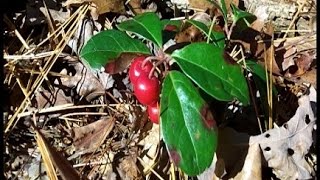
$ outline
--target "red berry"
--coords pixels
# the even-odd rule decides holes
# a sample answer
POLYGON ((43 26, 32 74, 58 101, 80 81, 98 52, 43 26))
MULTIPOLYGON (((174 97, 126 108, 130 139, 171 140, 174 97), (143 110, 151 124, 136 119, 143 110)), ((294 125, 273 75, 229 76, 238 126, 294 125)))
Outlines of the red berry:
POLYGON ((152 104, 147 107, 147 111, 149 116, 149 119, 154 123, 159 124, 160 110, 158 103, 154 103, 152 104))
POLYGON ((132 87, 134 88, 134 93, 139 102, 144 105, 148 105, 158 101, 160 89, 159 81, 155 76, 151 77, 151 79, 147 76, 141 76, 136 80, 136 84, 132 87))
POLYGON ((141 56, 134 58, 129 70, 129 75, 130 81, 134 84, 139 76, 144 75, 144 76, 148 76, 148 75, 151 70, 153 66, 151 62, 146 62, 144 67, 142 67, 142 63, 146 57, 144 56, 141 56))

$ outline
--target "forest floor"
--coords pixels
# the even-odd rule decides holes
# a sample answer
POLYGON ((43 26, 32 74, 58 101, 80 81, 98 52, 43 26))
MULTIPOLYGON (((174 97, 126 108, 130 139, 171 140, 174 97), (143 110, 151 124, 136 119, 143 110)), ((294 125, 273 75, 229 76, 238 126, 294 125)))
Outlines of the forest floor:
MULTIPOLYGON (((91 37, 100 32, 110 29, 117 29, 117 24, 146 12, 154 12, 162 19, 174 19, 182 21, 182 25, 170 40, 167 47, 177 43, 193 43, 205 41, 204 34, 194 26, 186 25, 185 19, 193 19, 210 25, 213 19, 221 16, 221 12, 211 3, 205 0, 160 0, 108 0, 63 0, 59 1, 47 0, 42 1, 30 0, 7 9, 4 14, 3 56, 4 60, 4 84, 7 102, 4 107, 4 179, 210 179, 314 179, 316 175, 316 93, 316 70, 316 0, 265 0, 261 1, 249 0, 224 0, 228 8, 231 3, 257 17, 251 25, 249 30, 232 34, 229 46, 225 51, 235 51, 235 43, 241 46, 241 52, 261 66, 267 75, 266 83, 252 85, 251 93, 255 92, 251 98, 254 103, 248 106, 243 106, 236 100, 228 102, 211 99, 205 99, 209 104, 217 124, 218 146, 210 168, 196 176, 189 176, 173 163, 163 140, 161 126, 149 120, 146 107, 140 103, 134 95, 127 68, 131 61, 131 57, 125 57, 121 68, 115 73, 91 70, 80 56, 81 49, 91 37), (266 88, 266 93, 259 91, 261 86, 266 88), (265 35, 269 37, 267 44, 265 35)), ((155 52, 155 47, 144 41, 151 52, 155 52)))

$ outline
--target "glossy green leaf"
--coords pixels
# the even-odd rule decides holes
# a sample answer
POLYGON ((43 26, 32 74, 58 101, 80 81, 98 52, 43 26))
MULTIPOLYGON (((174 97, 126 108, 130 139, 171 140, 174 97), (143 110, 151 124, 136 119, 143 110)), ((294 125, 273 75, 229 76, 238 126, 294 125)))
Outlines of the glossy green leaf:
POLYGON ((221 1, 223 0, 221 0, 219 5, 215 0, 206 0, 212 3, 216 8, 218 8, 223 15, 224 21, 227 22, 227 11, 226 10, 222 8, 221 4, 223 3, 221 1))
POLYGON ((163 42, 162 41, 162 25, 159 18, 155 13, 151 12, 147 12, 136 16, 132 19, 123 22, 118 25, 119 30, 126 31, 128 31, 139 35, 151 41, 157 45, 158 47, 162 47, 163 42))
POLYGON ((81 50, 80 55, 91 68, 95 69, 99 69, 104 66, 109 62, 119 57, 123 53, 133 53, 150 54, 150 52, 146 45, 139 40, 133 39, 123 32, 115 30, 107 30, 99 33, 92 37, 85 45, 81 50))
POLYGON ((162 29, 166 29, 164 28, 168 25, 171 25, 176 27, 176 30, 174 31, 179 31, 181 26, 182 22, 181 20, 175 20, 163 19, 162 21, 161 19, 162 29))
MULTIPOLYGON (((211 31, 210 38, 213 42, 213 43, 219 47, 223 48, 225 44, 225 36, 223 32, 221 32, 211 31)), ((203 32, 208 38, 209 36, 209 28, 203 23, 198 21, 192 20, 187 20, 187 22, 193 25, 203 32)))
POLYGON ((190 80, 183 74, 177 71, 171 71, 166 77, 163 84, 160 103, 161 121, 160 119, 161 127, 161 132, 169 154, 173 162, 187 174, 191 176, 197 175, 201 173, 210 166, 217 146, 217 136, 216 125, 208 106, 190 80))
POLYGON ((223 15, 225 20, 227 19, 227 14, 228 14, 226 5, 225 0, 220 0, 220 3, 223 15))
POLYGON ((256 19, 256 16, 248 12, 244 11, 240 9, 236 6, 231 3, 231 7, 233 15, 233 21, 237 23, 239 23, 238 21, 242 20, 243 21, 241 22, 246 21, 250 24, 256 19))
POLYGON ((232 64, 229 59, 224 59, 228 57, 224 53, 223 49, 216 46, 212 46, 211 44, 201 43, 194 43, 187 46, 182 49, 174 51, 172 57, 176 60, 178 64, 186 75, 191 79, 201 88, 207 93, 213 97, 219 100, 224 101, 230 101, 236 98, 240 101, 245 105, 248 105, 250 101, 248 88, 246 80, 242 73, 242 70, 240 66, 234 62, 232 64))

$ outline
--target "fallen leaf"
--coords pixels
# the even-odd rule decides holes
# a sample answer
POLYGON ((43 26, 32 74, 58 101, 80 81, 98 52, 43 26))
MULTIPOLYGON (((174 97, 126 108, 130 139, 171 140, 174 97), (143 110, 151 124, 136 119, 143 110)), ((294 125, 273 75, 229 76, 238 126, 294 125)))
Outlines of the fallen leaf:
POLYGON ((97 20, 99 15, 103 14, 107 12, 122 13, 120 14, 125 13, 125 8, 124 6, 125 0, 68 0, 62 5, 68 7, 72 5, 79 5, 85 3, 91 3, 89 8, 91 12, 91 15, 94 20, 97 20))
POLYGON ((77 150, 84 150, 86 154, 87 153, 94 152, 104 141, 111 131, 112 131, 115 124, 115 120, 114 118, 110 118, 104 117, 104 118, 89 124, 85 126, 74 128, 72 129, 74 142, 73 143, 77 150))
POLYGON ((138 177, 138 173, 137 162, 137 158, 132 156, 135 156, 133 155, 129 155, 131 156, 126 156, 120 161, 119 166, 118 168, 117 166, 117 172, 118 170, 121 179, 139 179, 138 177))
POLYGON ((63 70, 59 73, 69 75, 68 77, 62 77, 59 79, 61 80, 56 82, 56 84, 64 86, 71 88, 75 88, 77 93, 81 96, 86 98, 86 100, 90 102, 92 100, 100 96, 105 94, 105 91, 103 86, 99 80, 93 73, 91 70, 86 68, 82 63, 78 62, 71 62, 67 64, 68 66, 67 68, 63 70))
POLYGON ((299 106, 294 116, 286 123, 280 127, 271 129, 260 135, 250 137, 250 145, 257 143, 259 144, 262 150, 264 158, 267 162, 269 167, 273 169, 273 173, 280 179, 310 179, 315 173, 312 166, 306 161, 305 156, 309 151, 310 147, 313 142, 312 133, 316 120, 310 101, 315 101, 315 99, 310 99, 313 97, 306 95, 304 95, 298 100, 299 106))
POLYGON ((293 76, 300 76, 304 74, 310 68, 311 64, 312 63, 314 59, 309 53, 305 52, 304 53, 298 54, 298 57, 295 62, 297 66, 297 68, 298 68, 296 72, 294 72, 293 76))
POLYGON ((292 46, 287 49, 286 49, 284 54, 283 55, 282 70, 282 71, 286 71, 289 67, 295 65, 295 63, 294 59, 297 52, 297 48, 293 46, 292 46))
POLYGON ((132 59, 140 55, 136 54, 130 53, 123 53, 116 59, 112 60, 108 63, 106 64, 105 68, 105 72, 111 74, 116 74, 123 71, 128 68, 128 67, 132 61, 132 59))

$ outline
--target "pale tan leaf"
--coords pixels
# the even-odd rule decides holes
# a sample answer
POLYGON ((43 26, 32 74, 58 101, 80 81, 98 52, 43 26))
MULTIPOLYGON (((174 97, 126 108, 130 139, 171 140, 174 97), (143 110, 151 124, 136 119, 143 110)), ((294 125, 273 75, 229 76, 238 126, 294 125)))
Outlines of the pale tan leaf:
POLYGON ((94 20, 97 20, 99 15, 107 12, 124 13, 125 11, 125 9, 124 4, 125 0, 67 0, 63 5, 68 7, 72 5, 78 5, 84 3, 91 3, 89 9, 91 10, 91 14, 94 20))
POLYGON ((256 144, 253 144, 249 147, 247 156, 246 157, 243 167, 240 173, 239 173, 235 176, 234 180, 244 180, 251 179, 260 180, 262 179, 261 168, 261 151, 258 143, 254 143, 256 144))
POLYGON ((90 101, 100 96, 105 94, 105 91, 103 85, 90 69, 86 68, 82 63, 78 62, 74 63, 75 62, 70 62, 68 65, 68 69, 64 69, 59 73, 64 74, 71 74, 73 70, 75 70, 75 74, 71 76, 63 77, 61 77, 58 85, 66 86, 67 87, 71 88, 75 88, 77 93, 81 96, 86 98, 87 101, 90 101))
POLYGON ((260 135, 250 137, 250 144, 259 143, 260 146, 263 153, 264 158, 267 162, 269 167, 273 169, 273 173, 280 179, 311 179, 315 172, 312 165, 307 162, 305 158, 306 154, 309 153, 309 150, 313 142, 312 133, 313 135, 313 128, 316 122, 316 117, 311 106, 312 101, 316 104, 316 100, 313 97, 311 89, 310 90, 310 95, 304 95, 298 100, 299 106, 295 114, 289 121, 279 128, 275 128, 271 129, 260 135))
POLYGON ((78 150, 85 150, 86 153, 92 152, 96 150, 104 141, 111 131, 112 131, 115 124, 115 119, 113 118, 109 118, 105 117, 101 119, 85 126, 74 128, 72 129, 74 136, 74 143, 73 143, 78 150))

